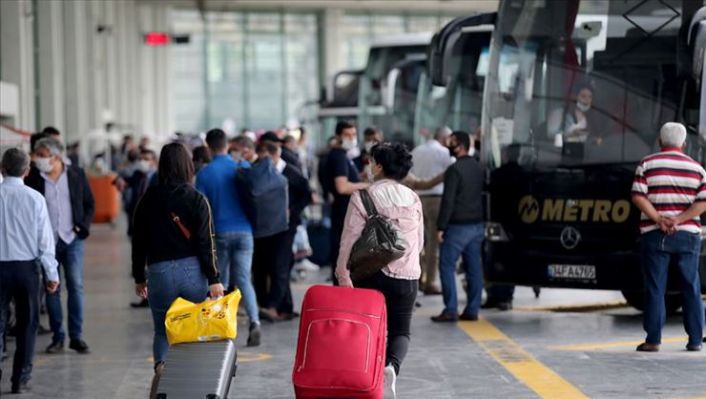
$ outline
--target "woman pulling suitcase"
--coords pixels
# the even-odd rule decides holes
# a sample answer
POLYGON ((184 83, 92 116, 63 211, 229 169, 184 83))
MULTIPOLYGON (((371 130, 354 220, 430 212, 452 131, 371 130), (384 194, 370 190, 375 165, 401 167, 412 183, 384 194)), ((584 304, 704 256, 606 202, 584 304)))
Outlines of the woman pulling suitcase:
MULTIPOLYGON (((400 183, 407 175, 412 166, 412 156, 403 145, 384 143, 371 148, 371 166, 374 182, 367 190, 378 213, 391 221, 399 231, 404 242, 404 254, 370 277, 356 282, 355 287, 375 289, 384 295, 387 308, 388 328, 385 375, 385 397, 395 397, 395 381, 407 352, 410 341, 410 327, 421 271, 419 260, 419 255, 423 247, 423 220, 421 203, 417 193, 400 183)), ((339 255, 336 268, 336 276, 341 287, 353 287, 348 264, 353 245, 360 237, 368 217, 360 192, 352 195, 345 220, 339 255)))
POLYGON ((132 242, 132 267, 137 295, 149 301, 154 323, 153 351, 156 376, 160 374, 169 347, 165 327, 166 312, 173 301, 178 297, 197 303, 204 301, 209 293, 212 298, 223 296, 224 288, 220 282, 216 264, 211 211, 206 198, 193 187, 194 167, 188 151, 182 144, 172 143, 163 147, 160 156, 157 185, 149 187, 135 209, 132 242))

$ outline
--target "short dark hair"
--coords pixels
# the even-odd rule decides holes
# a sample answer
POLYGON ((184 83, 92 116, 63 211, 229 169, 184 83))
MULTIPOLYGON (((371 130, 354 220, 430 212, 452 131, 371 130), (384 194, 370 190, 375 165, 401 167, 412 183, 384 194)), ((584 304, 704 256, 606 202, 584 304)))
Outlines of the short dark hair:
POLYGON ((267 141, 277 143, 281 143, 283 140, 280 139, 275 132, 271 131, 267 131, 260 137, 259 141, 262 142, 267 141))
POLYGON ((14 177, 22 177, 27 172, 30 163, 30 159, 27 153, 17 148, 10 148, 4 152, 2 159, 2 168, 7 176, 14 177))
POLYGON ((343 132, 343 131, 347 129, 353 128, 356 126, 351 123, 352 122, 346 121, 339 121, 336 125, 335 130, 335 134, 336 136, 340 136, 343 132))
POLYGON ((291 135, 288 135, 281 141, 285 144, 292 143, 290 142, 295 142, 297 141, 295 137, 291 135))
POLYGON ((406 146, 400 143, 383 143, 372 146, 371 155, 375 162, 382 167, 385 177, 399 181, 405 178, 408 174, 413 165, 412 156, 406 146))
POLYGON ((234 143, 243 147, 246 147, 252 150, 255 150, 255 144, 253 140, 246 136, 242 135, 240 136, 239 136, 234 139, 234 143))
POLYGON ((451 137, 454 137, 460 145, 464 147, 465 151, 470 149, 470 142, 471 144, 470 136, 467 132, 461 131, 454 131, 451 135, 451 137))
POLYGON ((134 162, 138 160, 139 159, 140 151, 139 151, 136 149, 130 149, 127 154, 127 158, 128 162, 134 162))
POLYGON ((42 139, 48 137, 48 134, 47 134, 43 132, 39 132, 32 134, 30 138, 30 152, 34 152, 35 148, 37 142, 42 139))
POLYGON ((192 154, 192 158, 193 162, 200 162, 207 163, 211 161, 211 155, 209 150, 207 146, 202 146, 197 147, 193 149, 192 154))
POLYGON ((155 151, 154 151, 150 149, 144 148, 140 150, 140 155, 149 155, 153 157, 151 158, 157 159, 157 155, 155 151))
POLYGON ((46 126, 42 131, 42 133, 49 135, 55 135, 59 136, 60 135, 60 131, 56 128, 52 126, 46 126))
POLYGON ((212 129, 207 132, 206 138, 206 142, 211 149, 215 152, 217 151, 221 151, 226 148, 227 144, 227 140, 225 132, 221 129, 215 128, 217 129, 212 129))
POLYGON ((174 142, 166 145, 161 150, 159 163, 158 174, 160 184, 190 184, 194 175, 194 166, 188 150, 183 144, 174 142))
POLYGON ((280 147, 274 143, 268 140, 260 142, 257 146, 257 150, 255 151, 259 154, 265 152, 272 156, 274 155, 278 155, 280 151, 280 147))
POLYGON ((380 134, 380 130, 376 127, 372 126, 367 128, 364 130, 363 136, 366 137, 374 136, 380 134))

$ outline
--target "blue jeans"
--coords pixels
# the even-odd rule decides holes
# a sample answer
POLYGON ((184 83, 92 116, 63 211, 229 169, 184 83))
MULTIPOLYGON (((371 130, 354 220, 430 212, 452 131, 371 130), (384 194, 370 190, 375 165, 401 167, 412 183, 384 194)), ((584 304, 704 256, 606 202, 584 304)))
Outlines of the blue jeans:
POLYGON ((483 287, 483 279, 481 261, 481 246, 484 239, 484 227, 482 223, 463 225, 449 225, 445 231, 443 241, 440 248, 440 274, 445 308, 443 313, 457 314, 458 303, 456 287, 456 266, 458 259, 462 256, 467 282, 467 304, 463 314, 477 316, 480 307, 483 287))
POLYGON ((166 335, 165 320, 167 311, 174 300, 180 297, 195 303, 203 302, 207 297, 209 288, 207 279, 200 266, 198 259, 193 257, 155 263, 148 266, 147 271, 148 297, 149 303, 152 313, 154 324, 153 354, 155 363, 164 361, 169 347, 166 335))
POLYGON ((704 322, 704 310, 701 295, 699 272, 699 257, 701 245, 700 235, 681 231, 671 235, 666 235, 659 231, 654 231, 642 235, 641 250, 641 260, 644 277, 645 293, 644 328, 647 333, 646 342, 653 344, 661 344, 661 331, 666 319, 665 303, 664 298, 666 291, 669 264, 671 260, 675 260, 679 273, 683 302, 683 321, 685 329, 689 337, 689 345, 701 345, 704 322))
POLYGON ((251 277, 252 262, 254 247, 254 241, 251 233, 229 232, 231 233, 221 233, 216 235, 216 241, 218 264, 221 282, 227 289, 232 276, 235 288, 236 287, 240 290, 243 302, 251 322, 259 322, 259 316, 256 296, 251 277))
MULTIPOLYGON (((69 245, 59 239, 56 246, 56 258, 64 272, 63 284, 66 288, 68 295, 68 330, 70 339, 81 339, 82 333, 84 290, 83 284, 84 260, 84 241, 77 238, 69 245)), ((55 293, 46 295, 46 304, 50 322, 50 327, 53 333, 53 342, 59 342, 65 340, 65 333, 63 325, 63 316, 61 300, 61 286, 55 293)))

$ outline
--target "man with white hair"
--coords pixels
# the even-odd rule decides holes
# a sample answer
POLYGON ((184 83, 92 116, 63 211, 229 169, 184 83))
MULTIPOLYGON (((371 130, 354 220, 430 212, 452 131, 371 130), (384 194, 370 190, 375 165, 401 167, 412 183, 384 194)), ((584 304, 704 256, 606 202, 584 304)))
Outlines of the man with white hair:
MULTIPOLYGON (((38 293, 40 282, 38 266, 43 267, 47 280, 46 288, 49 293, 55 292, 59 285, 53 235, 45 202, 41 195, 24 185, 23 179, 29 171, 29 156, 21 150, 12 147, 4 153, 2 159, 2 173, 5 177, 0 187, 0 267, 0 353, 3 353, 3 337, 6 331, 6 313, 10 300, 15 300, 17 322, 16 349, 13 363, 11 380, 13 393, 20 393, 26 389, 31 375, 35 341, 39 319, 38 293)), ((0 380, 3 373, 0 368, 0 380)))
POLYGON ((663 126, 660 133, 661 152, 645 157, 638 166, 632 188, 632 198, 635 205, 642 211, 640 225, 641 235, 641 260, 644 277, 645 291, 644 328, 647 333, 646 341, 637 347, 637 351, 648 352, 658 352, 661 342, 661 332, 666 316, 664 299, 667 282, 668 269, 672 260, 676 263, 680 276, 682 290, 684 326, 689 338, 686 349, 690 351, 700 351, 704 322, 704 310, 701 297, 699 273, 699 261, 701 242, 701 232, 700 215, 706 211, 706 172, 702 166, 683 152, 687 133, 683 124, 670 122, 663 126))
MULTIPOLYGON (((436 222, 439 214, 444 185, 440 183, 430 189, 417 191, 422 203, 425 228, 424 248, 421 259, 422 271, 422 280, 421 290, 428 295, 438 295, 442 291, 436 282, 438 271, 438 243, 434 235, 436 231, 436 222)), ((418 146, 412 151, 413 165, 411 172, 415 177, 422 179, 430 179, 443 174, 454 161, 446 145, 452 132, 448 127, 444 126, 437 129, 433 138, 418 146)))
MULTIPOLYGON (((47 137, 39 140, 34 147, 34 166, 25 180, 26 184, 44 196, 56 244, 56 258, 63 269, 65 277, 65 284, 68 294, 68 319, 69 347, 82 355, 90 352, 89 348, 82 336, 84 294, 83 282, 84 260, 84 240, 89 236, 91 224, 95 210, 94 199, 86 176, 83 170, 65 158, 63 145, 55 139, 47 137)), ((46 349, 46 353, 58 353, 64 350, 65 331, 63 325, 63 316, 60 290, 47 296, 46 302, 53 338, 51 343, 46 349)))

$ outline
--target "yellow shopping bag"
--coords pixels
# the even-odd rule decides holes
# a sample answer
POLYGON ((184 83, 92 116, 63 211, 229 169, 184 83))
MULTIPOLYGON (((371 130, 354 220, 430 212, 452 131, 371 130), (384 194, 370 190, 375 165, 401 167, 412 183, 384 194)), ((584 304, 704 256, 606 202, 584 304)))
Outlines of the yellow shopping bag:
POLYGON ((228 339, 235 339, 237 334, 237 315, 241 294, 238 289, 233 292, 216 300, 208 299, 202 303, 196 304, 181 298, 177 298, 168 309, 165 322, 168 341, 170 345, 188 342, 201 342, 228 339))

